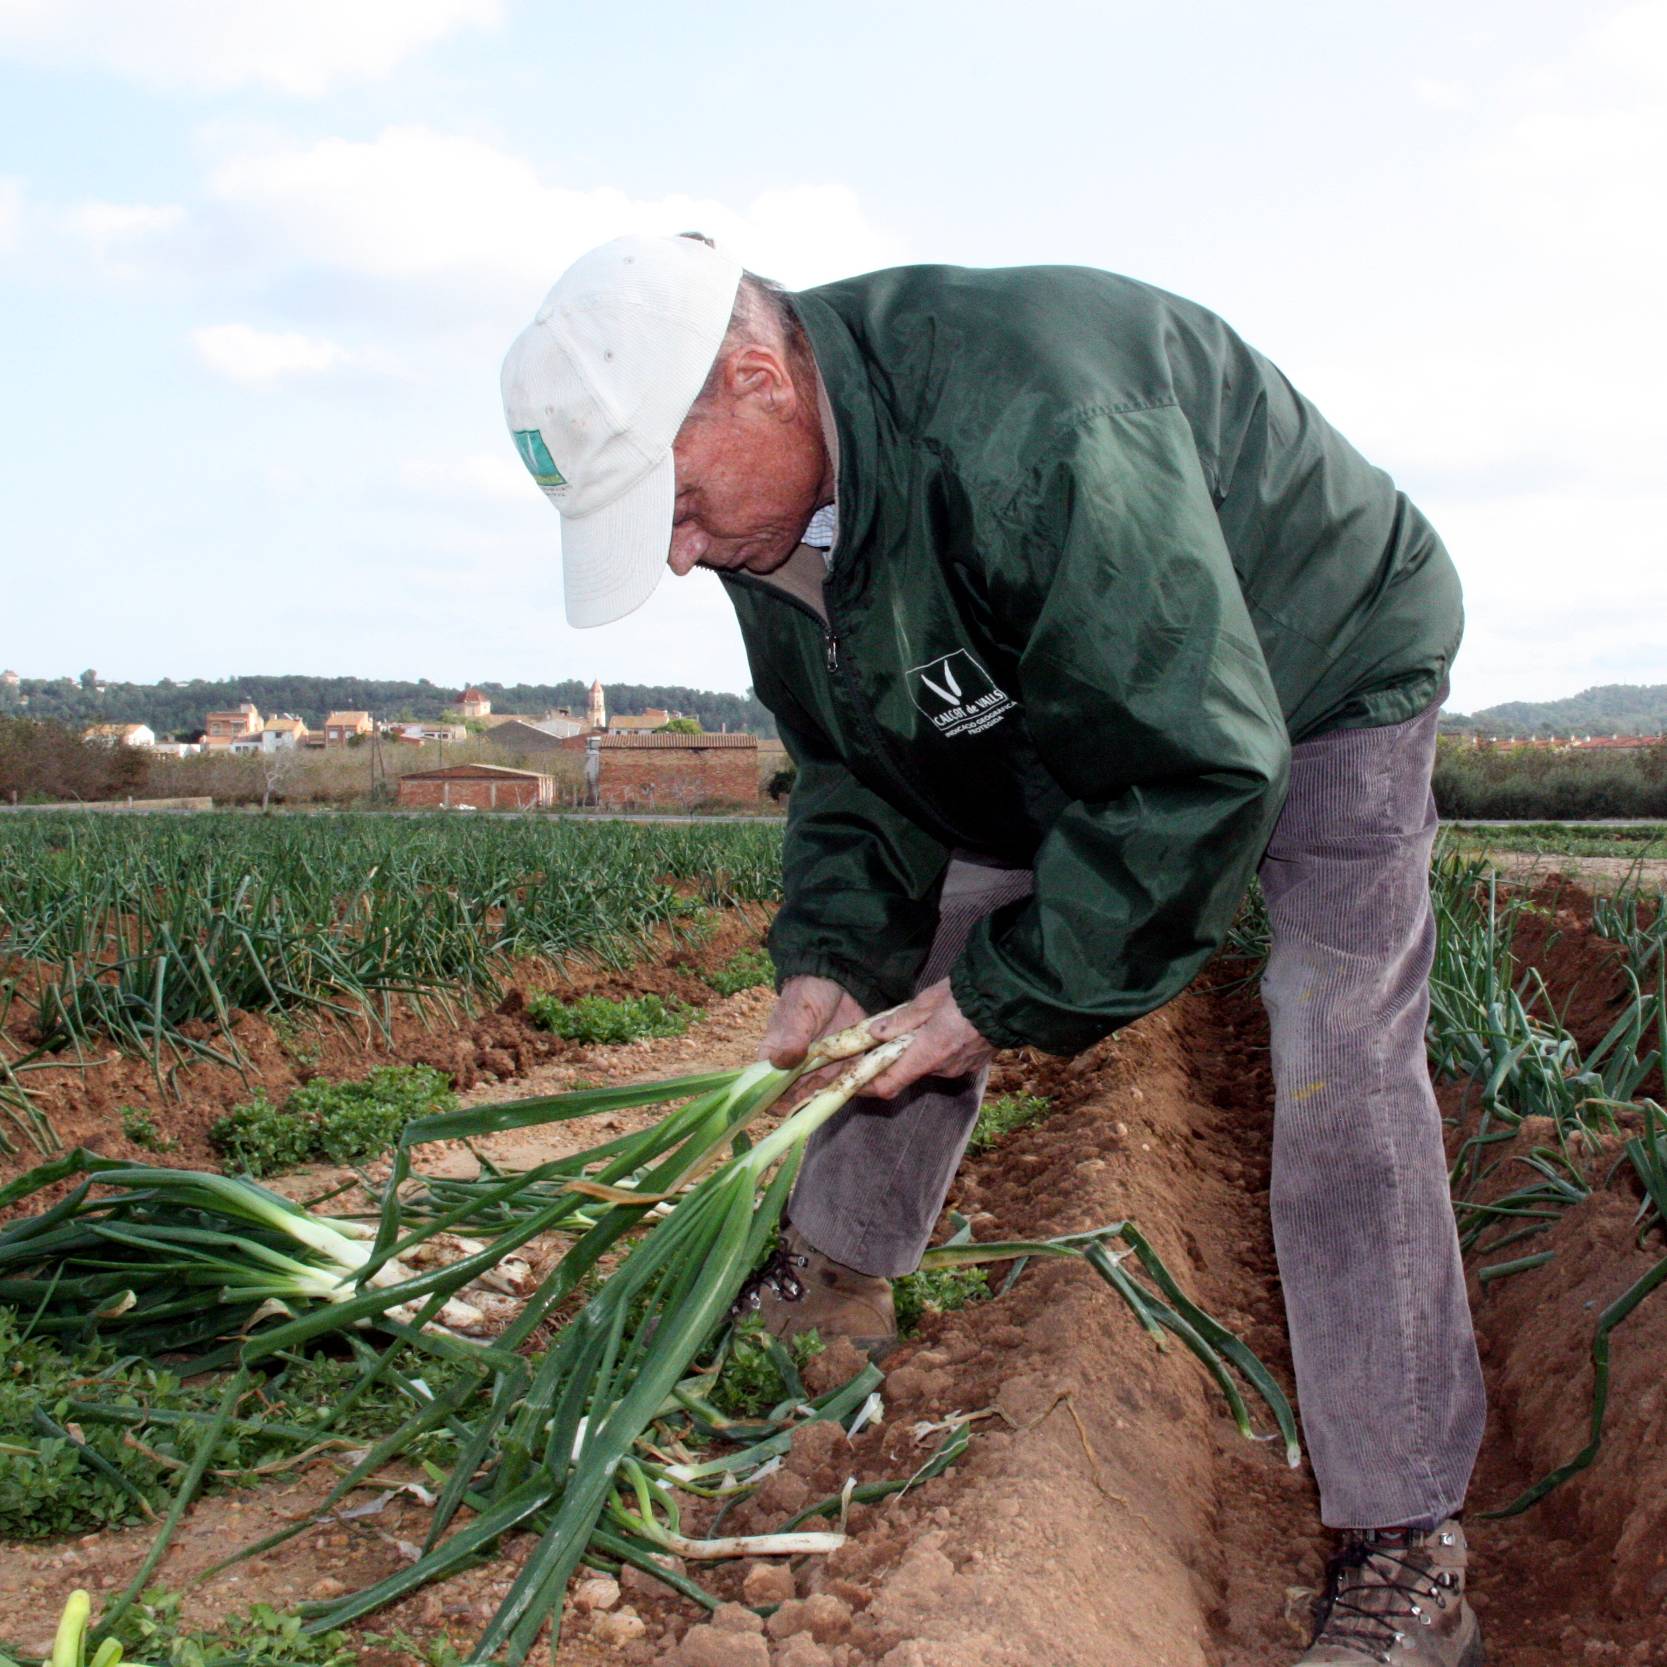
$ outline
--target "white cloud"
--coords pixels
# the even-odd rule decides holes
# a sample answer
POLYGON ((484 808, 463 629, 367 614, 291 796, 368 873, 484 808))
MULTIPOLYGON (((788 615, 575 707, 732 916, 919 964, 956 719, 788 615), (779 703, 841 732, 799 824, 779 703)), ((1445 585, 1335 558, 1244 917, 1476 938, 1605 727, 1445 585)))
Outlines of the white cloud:
POLYGON ((97 245, 107 247, 113 243, 171 229, 183 221, 186 212, 181 205, 122 204, 92 201, 65 211, 64 220, 67 227, 97 245))
POLYGON ((267 332, 239 322, 197 329, 191 336, 203 363, 218 374, 250 386, 268 388, 286 377, 317 375, 341 366, 348 357, 334 342, 296 332, 267 332))
POLYGON ((1432 108, 1450 111, 1466 111, 1474 107, 1474 96, 1468 87, 1460 83, 1425 77, 1419 77, 1413 82, 1413 92, 1417 101, 1432 108))
POLYGON ((1597 26, 1589 41, 1589 51, 1597 63, 1631 74, 1651 79, 1658 85, 1667 86, 1667 6, 1660 0, 1643 0, 1616 13, 1597 26))
POLYGON ((1454 554, 1466 583, 1468 621, 1465 644, 1456 663, 1451 707, 1461 712, 1513 698, 1551 699, 1598 683, 1667 681, 1667 646, 1656 631, 1638 628, 1639 623, 1667 617, 1667 570, 1658 529, 1667 517, 1667 496, 1658 487, 1633 497, 1595 492, 1523 492, 1490 500, 1450 501, 1435 497, 1426 505, 1454 554))
POLYGON ((1667 197, 1667 103, 1659 90, 1667 51, 1667 0, 1650 0, 1595 25, 1557 59, 1505 77, 1487 90, 1483 116, 1445 157, 1447 168, 1425 205, 1419 248, 1410 259, 1366 269, 1346 292, 1348 310, 1323 363, 1305 368, 1298 381, 1429 510, 1465 576, 1471 630, 1456 669, 1454 704, 1460 710, 1504 699, 1567 693, 1594 682, 1667 680, 1667 647, 1640 623, 1667 616, 1661 456, 1667 440, 1659 390, 1667 378, 1667 340, 1660 327, 1660 273, 1667 264, 1667 228, 1655 206, 1667 197), (1367 353, 1351 345, 1349 323, 1371 318, 1367 353))
POLYGON ((23 217, 23 182, 17 178, 0 176, 0 253, 17 244, 23 217))
POLYGON ((855 193, 840 184, 803 185, 767 191, 742 211, 713 199, 679 195, 644 201, 607 186, 581 190, 545 181, 530 160, 475 138, 418 127, 393 127, 368 142, 329 138, 308 145, 271 147, 230 157, 213 170, 209 188, 223 203, 247 216, 249 236, 268 240, 275 253, 374 278, 415 280, 460 277, 524 291, 550 283, 579 253, 615 235, 702 229, 755 268, 795 285, 901 259, 901 243, 867 223, 855 193))
POLYGON ((317 98, 338 83, 380 78, 410 56, 461 29, 496 25, 502 16, 501 0, 288 0, 276 5, 265 0, 77 0, 0 0, 0 52, 26 61, 76 68, 95 67, 150 84, 217 92, 255 84, 305 98, 317 98))
POLYGON ((100 266, 112 276, 124 278, 138 276, 141 269, 137 259, 151 241, 184 225, 187 211, 180 204, 113 203, 91 200, 63 211, 59 219, 62 228, 87 246, 100 266))
POLYGON ((483 500, 496 503, 524 504, 531 485, 524 467, 511 456, 476 454, 450 459, 409 460, 401 465, 400 476, 403 485, 428 495, 483 500))

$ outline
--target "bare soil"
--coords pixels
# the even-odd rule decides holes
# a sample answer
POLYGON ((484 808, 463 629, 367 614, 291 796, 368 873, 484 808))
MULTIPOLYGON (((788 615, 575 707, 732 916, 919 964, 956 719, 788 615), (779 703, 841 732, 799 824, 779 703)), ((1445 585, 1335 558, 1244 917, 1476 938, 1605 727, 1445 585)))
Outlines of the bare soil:
MULTIPOLYGON (((724 1597, 759 1605, 789 1598, 767 1621, 737 1603, 710 1622, 699 1608, 631 1575, 609 1607, 568 1615, 561 1660, 579 1667, 657 1662, 716 1667, 1280 1667, 1300 1654, 1327 1547, 1308 1471, 1287 1469, 1275 1444, 1242 1441, 1196 1361, 1179 1349, 1157 1352, 1112 1293, 1083 1266, 1032 1268, 1004 1297, 929 1320, 887 1363, 885 1420, 851 1442, 827 1425, 804 1431, 787 1466, 726 1519, 726 1530, 765 1529, 845 1484, 911 1474, 939 1439, 915 1428, 957 1413, 979 1415, 969 1453, 948 1475, 877 1505, 852 1507, 842 1550, 785 1567, 731 1565, 695 1572, 724 1597)), ((1667 1294, 1649 1299, 1616 1335, 1608 1430, 1597 1463, 1527 1515, 1499 1523, 1481 1517, 1581 1448, 1590 1405, 1590 1338, 1598 1311, 1662 1253, 1633 1244, 1634 1190, 1607 1176, 1613 1153, 1593 1155, 1594 1194, 1543 1241, 1554 1262, 1472 1293, 1493 1411, 1469 1515, 1475 1588, 1493 1663, 1530 1667, 1609 1662, 1667 1667, 1667 1294)), ((1052 1095, 1054 1115, 965 1164, 950 1198, 982 1237, 1044 1236, 1132 1217, 1195 1299, 1244 1336, 1289 1388, 1290 1372, 1265 1203, 1272 1100, 1265 1021, 1253 992, 1201 988, 1075 1061, 1005 1055, 991 1090, 1052 1095)), ((710 1018, 686 1037, 612 1050, 539 1049, 510 1001, 488 1065, 478 1022, 405 1040, 474 1066, 471 1099, 638 1078, 750 1058, 770 1007, 765 991, 716 1002, 702 985, 710 1018)), ((380 1514, 327 1525, 198 1589, 190 1601, 202 1619, 257 1598, 280 1604, 361 1584, 399 1565, 399 1540, 421 1540, 423 1508, 397 1497, 380 1514)), ((138 1562, 147 1536, 131 1530, 62 1545, 9 1547, 0 1562, 0 1635, 29 1640, 72 1583, 109 1590, 138 1562)), ((330 1479, 323 1465, 285 1484, 207 1498, 191 1514, 158 1578, 177 1587, 236 1542, 252 1540, 320 1498, 330 1479)), ((491 1610, 527 1547, 511 1543, 495 1565, 418 1596, 369 1624, 467 1638, 491 1610)), ((1553 909, 1543 945, 1550 983, 1592 1027, 1607 997, 1606 950, 1582 930, 1573 892, 1553 909)), ((559 1149, 538 1130, 504 1136, 494 1154, 518 1162, 559 1149)), ((76 1127, 94 1144, 109 1145, 108 1096, 76 1127)), ((680 975, 666 964, 635 971, 621 988, 659 988, 680 975)), ((192 1076, 178 1127, 207 1126, 192 1076)), ((601 1130, 565 1126, 562 1144, 600 1139, 601 1130)), ((407 1657, 368 1649, 361 1659, 390 1667, 407 1657)), ((1449 1089, 1442 1103, 1461 1119, 1464 1095, 1449 1089)))
POLYGON ((1608 893, 1635 882, 1647 888, 1667 885, 1667 859, 1618 856, 1587 856, 1561 852, 1543 854, 1490 850, 1484 853, 1495 868, 1515 883, 1532 885, 1548 874, 1567 876, 1595 892, 1608 893))

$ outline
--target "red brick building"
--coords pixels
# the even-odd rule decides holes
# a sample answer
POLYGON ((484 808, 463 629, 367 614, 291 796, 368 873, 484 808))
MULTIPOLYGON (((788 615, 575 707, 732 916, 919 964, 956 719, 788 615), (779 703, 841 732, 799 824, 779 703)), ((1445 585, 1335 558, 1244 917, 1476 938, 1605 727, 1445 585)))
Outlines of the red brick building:
POLYGON ((496 765, 466 764, 407 774, 399 778, 398 803, 401 808, 452 808, 467 806, 477 809, 540 809, 554 803, 554 784, 550 775, 496 765))
POLYGON ((577 737, 562 743, 565 750, 584 750, 590 800, 604 808, 681 810, 709 804, 753 805, 759 799, 759 762, 757 737, 745 734, 694 734, 641 733, 577 737))

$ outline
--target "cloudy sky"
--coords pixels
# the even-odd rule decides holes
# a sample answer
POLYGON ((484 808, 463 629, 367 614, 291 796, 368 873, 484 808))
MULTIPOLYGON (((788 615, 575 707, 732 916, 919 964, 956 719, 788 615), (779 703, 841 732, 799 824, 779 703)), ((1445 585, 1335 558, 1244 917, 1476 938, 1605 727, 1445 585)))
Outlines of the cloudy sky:
POLYGON ((1667 0, 1403 0, 1367 8, 1300 0, 1181 0, 1161 8, 1109 0, 848 0, 834 8, 768 4, 592 6, 508 0, 0 0, 0 661, 29 675, 212 676, 260 671, 542 681, 574 676, 743 688, 746 663, 714 580, 672 580, 627 624, 574 633, 561 620, 558 522, 509 448, 496 392, 501 353, 557 273, 584 248, 622 231, 708 230, 755 268, 799 286, 898 261, 1091 263, 1142 277, 1211 305, 1265 351, 1434 516, 1466 576, 1472 625, 1452 705, 1559 696, 1598 681, 1667 681, 1664 257, 1667 253, 1667 0))

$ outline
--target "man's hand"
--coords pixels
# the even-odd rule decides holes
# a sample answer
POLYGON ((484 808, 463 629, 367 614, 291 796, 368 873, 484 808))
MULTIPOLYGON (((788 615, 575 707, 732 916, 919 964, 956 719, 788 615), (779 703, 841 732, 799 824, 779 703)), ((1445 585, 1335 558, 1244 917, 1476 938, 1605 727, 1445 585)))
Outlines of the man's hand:
POLYGON ((799 975, 787 979, 774 1006, 759 1051, 760 1057, 783 1069, 799 1064, 815 1041, 853 1024, 865 1016, 864 1009, 836 982, 815 976, 799 975))
POLYGON ((875 1020, 871 1028, 875 1037, 884 1041, 913 1030, 916 1037, 897 1062, 864 1089, 865 1094, 889 1100, 919 1078, 934 1075, 957 1077, 981 1068, 997 1051, 962 1014, 952 994, 947 977, 923 990, 912 1001, 875 1020))

